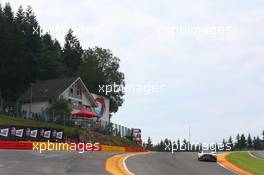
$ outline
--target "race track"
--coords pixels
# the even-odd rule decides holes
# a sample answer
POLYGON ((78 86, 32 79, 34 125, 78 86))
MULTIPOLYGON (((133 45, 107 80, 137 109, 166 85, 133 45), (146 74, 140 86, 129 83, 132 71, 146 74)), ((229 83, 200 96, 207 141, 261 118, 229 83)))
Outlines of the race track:
POLYGON ((256 157, 262 159, 264 159, 264 151, 251 151, 250 153, 256 157))
POLYGON ((0 175, 107 175, 107 174, 104 168, 105 162, 108 157, 113 155, 117 153, 101 152, 86 152, 82 154, 75 152, 45 152, 41 154, 36 151, 20 151, 0 150, 0 175))
POLYGON ((235 175, 227 170, 223 168, 215 162, 201 162, 197 161, 196 153, 174 153, 173 155, 170 153, 154 153, 156 154, 141 155, 129 158, 126 161, 127 168, 136 175, 235 175))
MULTIPOLYGON (((75 152, 45 152, 41 154, 36 151, 26 151, 0 150, 0 175, 106 175, 108 174, 105 169, 105 163, 108 158, 119 153, 101 152, 86 152, 82 154, 75 152)), ((209 175, 235 175, 213 162, 199 162, 196 157, 196 153, 176 153, 173 155, 170 153, 153 153, 155 154, 139 155, 128 158, 125 162, 128 169, 136 175, 209 175)))

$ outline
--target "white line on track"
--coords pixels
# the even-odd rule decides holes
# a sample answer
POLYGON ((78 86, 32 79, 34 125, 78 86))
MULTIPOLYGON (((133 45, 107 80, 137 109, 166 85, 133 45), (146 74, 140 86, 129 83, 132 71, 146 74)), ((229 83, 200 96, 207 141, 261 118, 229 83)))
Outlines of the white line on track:
POLYGON ((130 155, 126 156, 123 160, 123 166, 129 175, 136 175, 134 174, 127 168, 126 164, 125 160, 126 161, 129 156, 130 155))
POLYGON ((263 158, 258 157, 254 155, 249 151, 248 150, 248 154, 252 157, 260 160, 264 160, 263 158))

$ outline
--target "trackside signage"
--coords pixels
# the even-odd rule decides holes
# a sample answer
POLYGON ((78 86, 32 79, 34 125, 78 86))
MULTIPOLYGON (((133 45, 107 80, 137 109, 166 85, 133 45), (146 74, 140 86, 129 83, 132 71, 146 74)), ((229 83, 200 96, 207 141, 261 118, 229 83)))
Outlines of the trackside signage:
POLYGON ((49 141, 47 140, 56 141, 63 141, 64 131, 60 129, 44 128, 31 127, 19 126, 6 126, 0 125, 0 139, 7 139, 26 140, 30 140, 49 141))

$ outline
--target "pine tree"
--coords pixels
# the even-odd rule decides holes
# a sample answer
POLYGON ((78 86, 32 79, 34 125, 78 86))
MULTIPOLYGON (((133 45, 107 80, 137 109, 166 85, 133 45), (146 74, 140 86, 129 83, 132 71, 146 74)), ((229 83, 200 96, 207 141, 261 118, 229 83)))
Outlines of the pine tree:
POLYGON ((188 143, 186 139, 183 139, 182 144, 183 142, 182 149, 185 149, 183 151, 185 152, 187 149, 188 143))
POLYGON ((158 146, 158 151, 163 152, 165 151, 165 147, 166 148, 163 140, 162 139, 158 146))
MULTIPOLYGON (((4 111, 3 110, 4 101, 2 93, 1 84, 0 86, 0 112, 4 111)), ((3 24, 4 22, 3 11, 1 3, 0 4, 0 24, 3 24)), ((0 39, 3 35, 4 31, 3 32, 3 27, 0 26, 0 39)), ((0 58, 1 58, 2 58, 3 54, 2 56, 2 51, 1 49, 2 45, 0 42, 0 58)), ((3 61, 0 59, 0 69, 4 68, 3 67, 2 64, 3 66, 3 61)), ((1 74, 2 73, 0 70, 0 78, 2 77, 1 74)), ((1 83, 1 79, 0 82, 1 83)))
POLYGON ((233 141, 231 135, 228 140, 228 143, 231 148, 232 151, 234 148, 234 146, 233 141))
MULTIPOLYGON (((10 24, 14 22, 14 14, 10 5, 10 3, 6 3, 6 4, 3 10, 3 14, 6 19, 6 22, 10 23, 10 24)), ((10 25, 9 27, 11 27, 10 25)))
POLYGON ((264 149, 264 131, 263 129, 262 136, 263 136, 262 140, 261 144, 262 142, 262 149, 264 149))
POLYGON ((178 147, 177 151, 179 152, 180 151, 181 143, 179 138, 177 141, 177 149, 178 147))
POLYGON ((65 66, 63 63, 61 49, 60 45, 57 40, 53 40, 49 34, 46 34, 42 36, 40 52, 38 57, 37 60, 37 78, 40 79, 49 79, 58 78, 63 76, 65 71, 65 66))
POLYGON ((152 141, 150 137, 148 137, 147 144, 146 145, 146 149, 149 150, 153 150, 153 146, 152 141))
POLYGON ((83 51, 79 41, 73 33, 73 31, 74 30, 70 29, 65 37, 65 42, 63 50, 63 58, 64 62, 66 65, 66 70, 68 75, 76 75, 78 72, 79 67, 81 62, 81 58, 83 51))
MULTIPOLYGON (((33 24, 31 22, 37 23, 37 21, 27 20, 25 19, 31 18, 32 12, 24 12, 22 7, 20 7, 15 16, 10 4, 6 4, 1 12, 0 17, 1 24, 0 31, 0 39, 1 37, 0 47, 0 97, 2 102, 12 103, 26 90, 30 83, 30 82, 34 81, 34 72, 35 66, 34 62, 38 44, 31 39, 32 33, 27 32, 33 24)), ((39 37, 38 35, 33 37, 39 37)))
POLYGON ((41 28, 38 22, 31 6, 28 6, 25 13, 25 22, 26 26, 25 27, 26 43, 28 47, 32 52, 32 53, 34 56, 36 58, 38 54, 38 49, 40 48, 41 42, 41 34, 42 36, 41 28))
POLYGON ((20 33, 16 28, 15 19, 14 14, 11 7, 8 2, 3 9, 3 12, 1 12, 1 29, 0 36, 1 40, 0 45, 0 83, 0 88, 2 100, 9 102, 15 99, 18 95, 19 90, 23 88, 20 83, 24 84, 23 83, 24 79, 24 74, 21 72, 19 72, 23 67, 22 61, 24 57, 25 53, 25 48, 23 44, 23 40, 20 33), (21 80, 19 80, 22 79, 22 83, 21 80))
POLYGON ((242 134, 240 140, 240 150, 241 150, 245 149, 247 145, 245 136, 246 135, 242 134))
POLYGON ((227 149, 226 144, 227 144, 224 138, 222 141, 223 148, 225 152, 226 151, 226 147, 227 149))
POLYGON ((261 148, 261 141, 259 137, 257 136, 258 137, 254 137, 253 142, 253 148, 256 150, 260 150, 261 148))
POLYGON ((250 150, 253 146, 252 139, 250 133, 247 138, 247 146, 250 150))
POLYGON ((26 23, 25 18, 25 13, 22 6, 19 6, 18 10, 16 14, 16 18, 15 20, 17 24, 19 30, 24 33, 25 31, 25 21, 26 23))
POLYGON ((164 142, 165 146, 165 149, 168 145, 170 149, 166 149, 166 151, 164 148, 164 151, 169 152, 171 151, 171 144, 172 144, 170 140, 166 138, 165 138, 164 142))
POLYGON ((237 134, 236 138, 235 149, 238 150, 240 149, 240 134, 237 134))

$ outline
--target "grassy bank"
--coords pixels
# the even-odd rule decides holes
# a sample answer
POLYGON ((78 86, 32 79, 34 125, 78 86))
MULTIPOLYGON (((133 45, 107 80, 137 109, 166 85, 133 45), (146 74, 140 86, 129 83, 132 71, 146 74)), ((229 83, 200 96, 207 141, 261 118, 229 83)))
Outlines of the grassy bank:
POLYGON ((38 121, 27 119, 12 117, 1 115, 0 116, 0 125, 17 125, 22 126, 41 127, 52 128, 63 129, 66 137, 69 138, 79 138, 84 141, 91 142, 98 142, 102 144, 117 146, 124 146, 139 147, 137 144, 130 140, 126 138, 122 138, 117 136, 114 136, 104 135, 97 132, 89 131, 84 129, 69 127, 57 124, 46 122, 38 121))
POLYGON ((227 160, 235 165, 240 168, 247 171, 257 175, 264 175, 264 160, 257 159, 251 156, 246 152, 236 152, 229 154, 226 158, 227 160))

